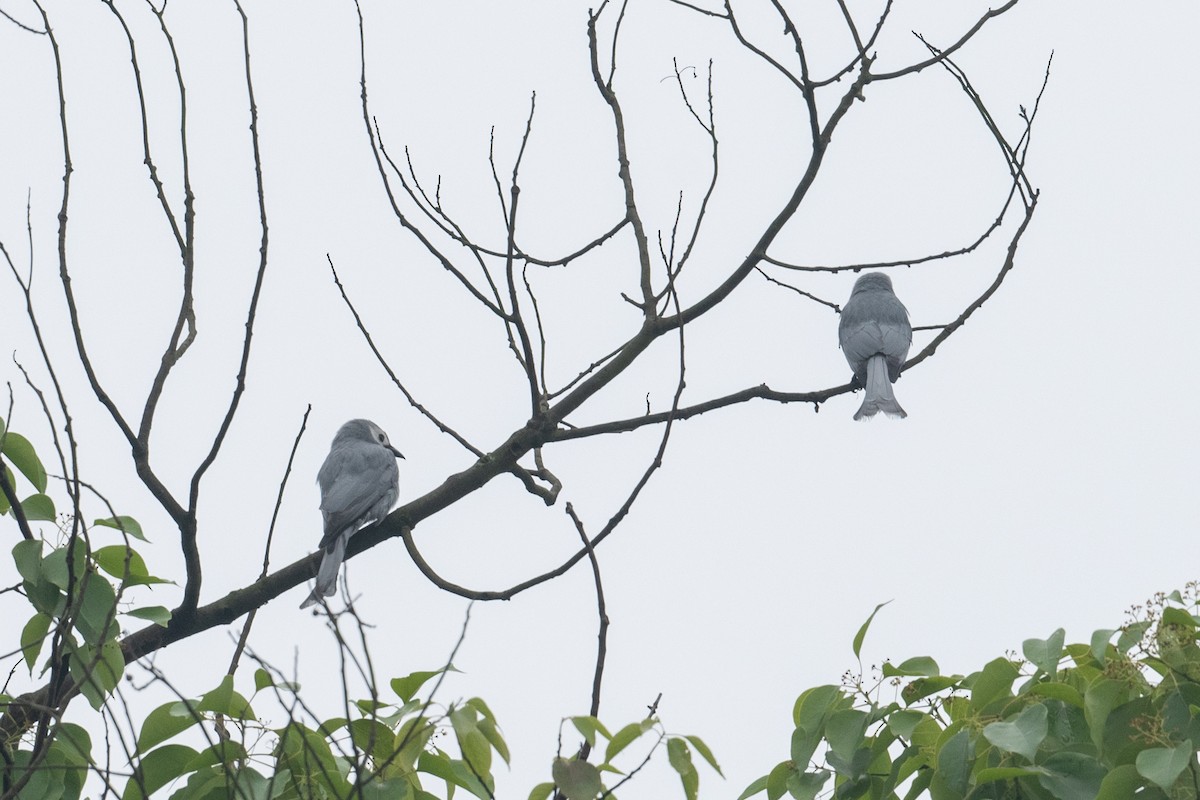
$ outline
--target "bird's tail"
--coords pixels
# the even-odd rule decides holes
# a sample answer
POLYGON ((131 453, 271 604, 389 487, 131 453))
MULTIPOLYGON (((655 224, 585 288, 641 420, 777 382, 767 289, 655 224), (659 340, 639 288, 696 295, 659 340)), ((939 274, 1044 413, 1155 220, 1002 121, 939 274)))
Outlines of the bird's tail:
POLYGON ((318 602, 323 597, 332 596, 336 590, 339 570, 344 558, 348 535, 344 534, 338 536, 325 551, 317 574, 314 589, 301 605, 301 609, 306 608, 318 602))
POLYGON ((897 402, 889 376, 886 357, 880 353, 871 357, 867 363, 867 377, 863 402, 854 417, 855 421, 871 417, 881 411, 891 417, 904 418, 908 415, 897 402))

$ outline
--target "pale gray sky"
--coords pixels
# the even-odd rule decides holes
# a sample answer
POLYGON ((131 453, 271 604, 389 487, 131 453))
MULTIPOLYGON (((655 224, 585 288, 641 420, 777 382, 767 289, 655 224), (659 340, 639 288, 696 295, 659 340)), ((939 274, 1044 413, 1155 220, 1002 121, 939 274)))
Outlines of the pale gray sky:
MULTIPOLYGON (((892 599, 867 638, 865 662, 933 655, 947 672, 966 672, 1062 625, 1073 642, 1120 623, 1127 606, 1195 578, 1196 376, 1186 363, 1200 284, 1196 84, 1191 55, 1200 6, 1169 0, 1130 4, 1026 1, 987 27, 959 58, 1009 137, 1020 132, 1019 106, 1035 99, 1051 49, 1056 53, 1027 168, 1042 197, 1010 278, 967 326, 895 387, 908 420, 852 423, 860 396, 840 396, 821 407, 751 403, 678 424, 663 467, 622 527, 598 549, 612 621, 602 719, 615 727, 638 718, 658 693, 667 730, 702 735, 724 766, 728 782, 702 770, 702 796, 731 797, 787 755, 794 696, 855 667, 849 641, 876 603, 892 599)), ((359 415, 378 421, 409 458, 400 464, 401 502, 426 492, 473 459, 414 412, 373 362, 329 276, 327 252, 393 366, 421 400, 484 450, 496 446, 528 413, 523 381, 496 325, 389 215, 358 107, 356 18, 348 3, 249 4, 272 250, 247 392, 229 442, 202 489, 203 603, 254 579, 281 470, 306 403, 314 409, 282 512, 272 563, 281 566, 311 551, 320 535, 314 475, 337 425, 359 415)), ((522 175, 522 243, 531 252, 562 255, 616 223, 622 212, 609 119, 587 72, 586 2, 365 3, 371 105, 394 156, 407 144, 417 171, 472 234, 498 248, 504 236, 486 156, 491 126, 502 171, 510 169, 535 89, 538 111, 522 175)), ((617 84, 628 118, 632 166, 649 228, 669 227, 681 189, 688 217, 708 179, 707 141, 679 102, 671 65, 712 67, 723 176, 682 295, 695 300, 744 255, 808 158, 801 106, 776 73, 736 47, 722 24, 657 0, 633 0, 622 36, 617 84)), ((143 167, 127 50, 103 4, 48 3, 64 53, 75 162, 69 252, 96 366, 116 400, 128 409, 142 399, 174 314, 180 271, 143 167)), ((770 253, 798 263, 841 263, 917 255, 965 245, 993 219, 1006 193, 1006 167, 955 83, 938 68, 869 89, 839 130, 814 193, 770 253)), ((174 1, 169 8, 187 81, 198 222, 197 342, 169 384, 156 429, 154 462, 179 492, 214 431, 229 392, 258 244, 235 11, 225 4, 174 1)), ((147 528, 151 571, 178 578, 182 568, 168 521, 133 476, 126 446, 74 368, 54 250, 62 168, 52 64, 46 40, 0 22, 0 240, 24 259, 26 190, 32 192, 37 308, 71 395, 86 476, 147 528)), ((560 717, 587 712, 596 628, 591 573, 581 567, 506 604, 479 605, 444 698, 482 695, 497 714, 514 753, 513 771, 499 775, 501 796, 519 797, 548 776, 560 717)), ((547 449, 548 464, 566 484, 558 507, 548 509, 505 477, 418 527, 417 541, 444 577, 475 588, 500 589, 556 565, 578 545, 560 503, 570 500, 593 532, 615 511, 657 446, 658 432, 644 431, 547 449)), ((687 330, 687 403, 764 382, 785 391, 820 389, 848 379, 832 312, 752 277, 718 310, 687 330)), ((437 667, 455 640, 466 604, 431 587, 394 540, 348 564, 381 675, 437 667)), ((531 271, 551 338, 550 382, 563 381, 630 335, 639 317, 618 295, 636 289, 634 250, 624 235, 568 270, 531 271)), ((300 587, 263 609, 251 644, 289 671, 294 658, 309 701, 336 715, 335 649, 320 620, 299 611, 300 587)), ((991 280, 1001 260, 1002 239, 967 260, 891 272, 915 325, 943 324, 991 280)), ((947 45, 988 6, 905 1, 879 45, 882 65, 921 57, 911 29, 947 45)), ((17 394, 13 425, 45 448, 49 438, 9 352, 43 378, 11 275, 0 277, 4 377, 17 394)), ((665 345, 579 413, 581 422, 629 416, 670 401, 676 356, 665 345)), ((150 17, 135 2, 128 13, 140 37, 159 168, 177 188, 170 75, 150 17)), ((212 688, 233 647, 225 630, 174 645, 156 661, 189 694, 212 688)), ((678 790, 664 757, 621 796, 661 797, 678 790)), ((811 34, 815 72, 828 72, 845 51, 841 34, 811 34)), ((813 277, 806 288, 844 303, 853 274, 813 277)), ((26 612, 11 594, 0 603, 0 635, 11 641, 26 612)), ((786 57, 778 27, 762 24, 755 37, 786 57)), ((3 0, 2 10, 31 23, 37 16, 24 0, 3 0)), ((146 602, 177 603, 170 586, 146 602)), ((684 82, 701 99, 702 78, 684 82)))

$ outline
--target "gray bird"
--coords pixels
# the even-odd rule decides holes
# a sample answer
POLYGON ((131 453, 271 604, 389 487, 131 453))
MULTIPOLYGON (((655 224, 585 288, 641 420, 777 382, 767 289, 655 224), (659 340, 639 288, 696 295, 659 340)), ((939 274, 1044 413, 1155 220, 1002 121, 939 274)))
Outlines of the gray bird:
POLYGON ((880 271, 861 275, 855 283, 850 297, 842 311, 839 324, 839 343, 856 379, 855 383, 865 388, 864 400, 853 419, 859 420, 882 411, 889 416, 903 418, 908 415, 898 403, 893 392, 892 383, 897 380, 911 344, 912 330, 905 307, 894 294, 890 278, 880 271))
POLYGON ((361 419, 347 421, 338 431, 332 442, 330 451, 318 473, 317 481, 320 486, 324 533, 319 545, 323 554, 314 589, 300 607, 305 608, 335 593, 339 569, 343 561, 348 541, 360 528, 383 520, 398 497, 398 468, 395 459, 405 457, 390 444, 387 434, 372 421, 361 419))

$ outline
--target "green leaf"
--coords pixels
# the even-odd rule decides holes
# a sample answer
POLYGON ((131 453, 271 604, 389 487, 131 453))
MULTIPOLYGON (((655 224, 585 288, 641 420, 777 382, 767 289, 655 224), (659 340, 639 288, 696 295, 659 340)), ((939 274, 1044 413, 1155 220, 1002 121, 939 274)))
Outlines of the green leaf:
POLYGON ((145 536, 139 523, 132 516, 119 515, 119 516, 94 520, 93 525, 113 528, 122 531, 126 534, 142 541, 149 541, 145 536))
POLYGON ((790 756, 793 763, 799 768, 806 768, 809 764, 813 755, 824 738, 818 733, 814 734, 802 728, 795 728, 791 736, 791 743, 790 756))
POLYGON ((479 731, 484 736, 486 740, 507 765, 510 763, 510 754, 506 742, 498 729, 494 719, 489 716, 485 716, 478 720, 477 725, 479 731))
POLYGON ((53 501, 50 497, 44 494, 39 493, 31 495, 20 503, 25 516, 30 521, 48 521, 53 522, 56 518, 56 514, 53 501))
POLYGON ((1043 774, 1042 769, 1035 767, 993 767, 980 770, 975 777, 976 786, 1000 780, 1008 780, 1023 777, 1037 776, 1043 774))
POLYGON ((980 672, 975 674, 970 685, 971 691, 970 707, 976 711, 981 711, 994 701, 1010 695, 1012 684, 1018 675, 1016 667, 1008 659, 1000 657, 990 662, 980 672))
POLYGON ((129 780, 121 796, 123 800, 141 800, 186 774, 185 767, 197 757, 197 751, 182 744, 169 744, 147 753, 140 761, 134 777, 129 780), (143 795, 142 784, 146 790, 143 795))
POLYGON ((1105 678, 1093 682, 1087 687, 1084 697, 1084 709, 1086 721, 1091 734, 1092 741, 1098 749, 1102 747, 1106 720, 1118 701, 1126 686, 1124 682, 1105 678))
POLYGON ((799 772, 796 766, 790 762, 785 761, 779 764, 768 774, 765 787, 767 792, 768 800, 777 800, 788 791, 788 783, 791 777, 799 772))
POLYGON ((911 738, 912 734, 918 723, 927 717, 922 711, 905 709, 892 712, 887 718, 887 726, 896 736, 906 739, 911 738))
POLYGON ((111 584, 96 572, 90 571, 84 576, 76 627, 89 645, 96 645, 115 638, 120 631, 116 618, 116 594, 111 584))
POLYGON ((1042 765, 1044 772, 1038 779, 1042 786, 1059 800, 1095 800, 1106 772, 1104 766, 1090 756, 1073 752, 1061 751, 1048 757, 1042 765))
POLYGON ((255 688, 256 692, 274 686, 274 681, 269 671, 260 667, 255 670, 254 675, 255 688))
POLYGON ((464 706, 452 710, 449 715, 462 756, 470 764, 473 772, 485 777, 490 776, 492 747, 477 727, 475 710, 464 706))
POLYGON ((233 690, 233 676, 225 674, 220 685, 202 696, 196 708, 198 711, 222 714, 236 720, 254 719, 255 715, 247 699, 239 693, 233 690))
POLYGON ((32 445, 25 437, 20 434, 9 431, 3 435, 2 455, 9 461, 22 473, 39 492, 44 493, 47 487, 47 478, 45 470, 32 445))
POLYGON ((1102 780, 1098 794, 1094 800, 1132 800, 1136 793, 1144 784, 1134 764, 1123 764, 1111 770, 1102 780))
POLYGON ((22 540, 12 547, 12 551, 14 562, 19 573, 23 580, 29 583, 36 584, 40 582, 42 575, 42 543, 37 540, 22 540))
POLYGON ((823 731, 824 723, 832 709, 842 701, 844 697, 839 686, 825 685, 808 689, 797 698, 793 708, 793 718, 795 726, 820 735, 823 731))
POLYGON ((1132 623, 1122 628, 1117 643, 1117 648, 1119 652, 1126 653, 1142 641, 1146 633, 1153 623, 1147 619, 1143 621, 1132 623))
POLYGON ((166 628, 171 618, 171 611, 165 607, 161 606, 148 606, 124 612, 126 615, 152 622, 166 628))
POLYGON ((81 693, 85 696, 94 709, 99 710, 104 704, 124 673, 125 662, 120 648, 115 639, 108 639, 98 649, 84 643, 71 651, 68 661, 69 671, 73 680, 79 685, 81 693))
POLYGON ((173 702, 168 702, 151 711, 144 720, 137 741, 137 753, 146 753, 152 748, 191 727, 200 721, 198 714, 187 713, 183 714, 178 713, 178 707, 184 704, 173 702))
POLYGON ((1063 701, 1081 709, 1084 708, 1084 698, 1073 686, 1055 681, 1047 681, 1030 685, 1025 689, 1028 693, 1063 701))
POLYGON ((1032 762, 1040 745, 1045 738, 1048 731, 1046 706, 1040 703, 1036 703, 1027 707, 1011 721, 1000 721, 991 723, 983 728, 983 736, 994 745, 1002 750, 1019 754, 1032 762))
POLYGON ((20 641, 23 658, 31 676, 45 639, 48 633, 52 619, 49 615, 42 613, 37 613, 27 622, 22 631, 20 641))
POLYGON ((698 736, 688 735, 684 737, 696 750, 713 769, 722 777, 724 776, 713 754, 707 745, 698 736))
POLYGON ((117 579, 124 582, 128 586, 162 584, 174 582, 150 575, 143 559, 135 550, 122 544, 103 547, 93 553, 93 557, 102 570, 117 579))
POLYGON ((1093 632, 1090 642, 1092 655, 1101 667, 1105 664, 1109 642, 1116 631, 1112 629, 1100 629, 1093 632))
POLYGON ((1065 637, 1065 629, 1059 628, 1050 635, 1047 640, 1029 639, 1023 642, 1022 649, 1026 659, 1041 671, 1051 675, 1056 674, 1059 662, 1062 656, 1065 637))
POLYGON ((1195 750, 1190 739, 1172 748, 1150 748, 1139 753, 1136 759, 1136 768, 1138 773, 1164 790, 1170 790, 1182 772, 1187 766, 1195 750))
POLYGON ((970 756, 970 739, 966 729, 961 729, 945 740, 939 749, 937 757, 937 772, 945 784, 960 796, 965 795, 968 789, 971 769, 970 756))
POLYGON ((868 720, 868 716, 865 712, 854 709, 845 709, 834 713, 830 716, 826 725, 825 737, 831 752, 848 762, 862 743, 868 720))
POLYGON ((600 774, 596 767, 587 762, 573 759, 569 760, 560 757, 553 760, 552 767, 552 777, 563 794, 570 800, 592 800, 604 789, 600 774))
POLYGON ((877 605, 859 629, 853 640, 853 652, 856 658, 860 658, 860 650, 866 634, 870 625, 877 613, 890 602, 890 600, 877 605))
POLYGON ((825 770, 818 770, 813 772, 796 772, 789 775, 786 783, 789 794, 796 800, 813 800, 822 789, 832 773, 825 770))
POLYGON ((556 785, 552 782, 547 782, 536 785, 531 791, 527 800, 546 800, 552 795, 556 785))
POLYGON ((902 698, 906 704, 910 705, 927 696, 958 685, 962 680, 962 676, 948 676, 936 675, 931 677, 917 678, 906 685, 902 691, 902 698))
POLYGON ((597 718, 590 716, 576 716, 569 719, 583 737, 590 747, 595 747, 596 741, 597 731, 607 739, 611 740, 612 736, 601 722, 597 718))
POLYGON ((898 665, 893 665, 889 662, 885 662, 882 667, 882 673, 884 677, 903 676, 915 676, 924 677, 937 676, 940 671, 937 663, 933 658, 926 656, 921 656, 908 659, 898 665))
POLYGON ((698 775, 691 758, 690 750, 686 741, 680 737, 670 737, 667 741, 668 762, 680 777, 685 796, 689 800, 696 800, 698 793, 698 775))
POLYGON ((403 678, 393 679, 390 683, 392 690, 405 702, 411 701, 417 692, 428 680, 440 674, 442 670, 414 672, 403 678))
POLYGON ((738 796, 737 800, 744 800, 762 792, 767 789, 768 776, 762 776, 754 781, 738 796))
POLYGON ((652 717, 638 723, 630 723, 619 730, 610 740, 606 750, 604 762, 608 763, 612 761, 614 757, 645 733, 652 727, 655 721, 652 717))

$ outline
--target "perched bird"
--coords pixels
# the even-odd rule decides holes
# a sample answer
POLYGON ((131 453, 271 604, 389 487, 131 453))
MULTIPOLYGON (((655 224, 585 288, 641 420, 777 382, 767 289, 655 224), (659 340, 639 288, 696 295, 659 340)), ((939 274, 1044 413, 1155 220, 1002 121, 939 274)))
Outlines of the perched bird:
POLYGON ((853 419, 859 420, 882 411, 889 416, 904 418, 907 414, 898 403, 893 392, 892 383, 897 380, 911 344, 912 330, 905 307, 894 294, 890 278, 880 271, 861 275, 855 283, 850 297, 842 311, 839 326, 839 344, 856 378, 855 383, 865 388, 864 400, 853 419))
POLYGON ((324 533, 319 545, 323 554, 314 589, 300 607, 305 608, 314 604, 322 597, 329 597, 336 591, 338 572, 343 561, 348 540, 362 527, 378 522, 385 517, 398 497, 398 468, 395 459, 405 457, 390 444, 387 434, 372 421, 355 418, 342 425, 333 439, 330 451, 318 473, 317 480, 320 488, 324 533))

